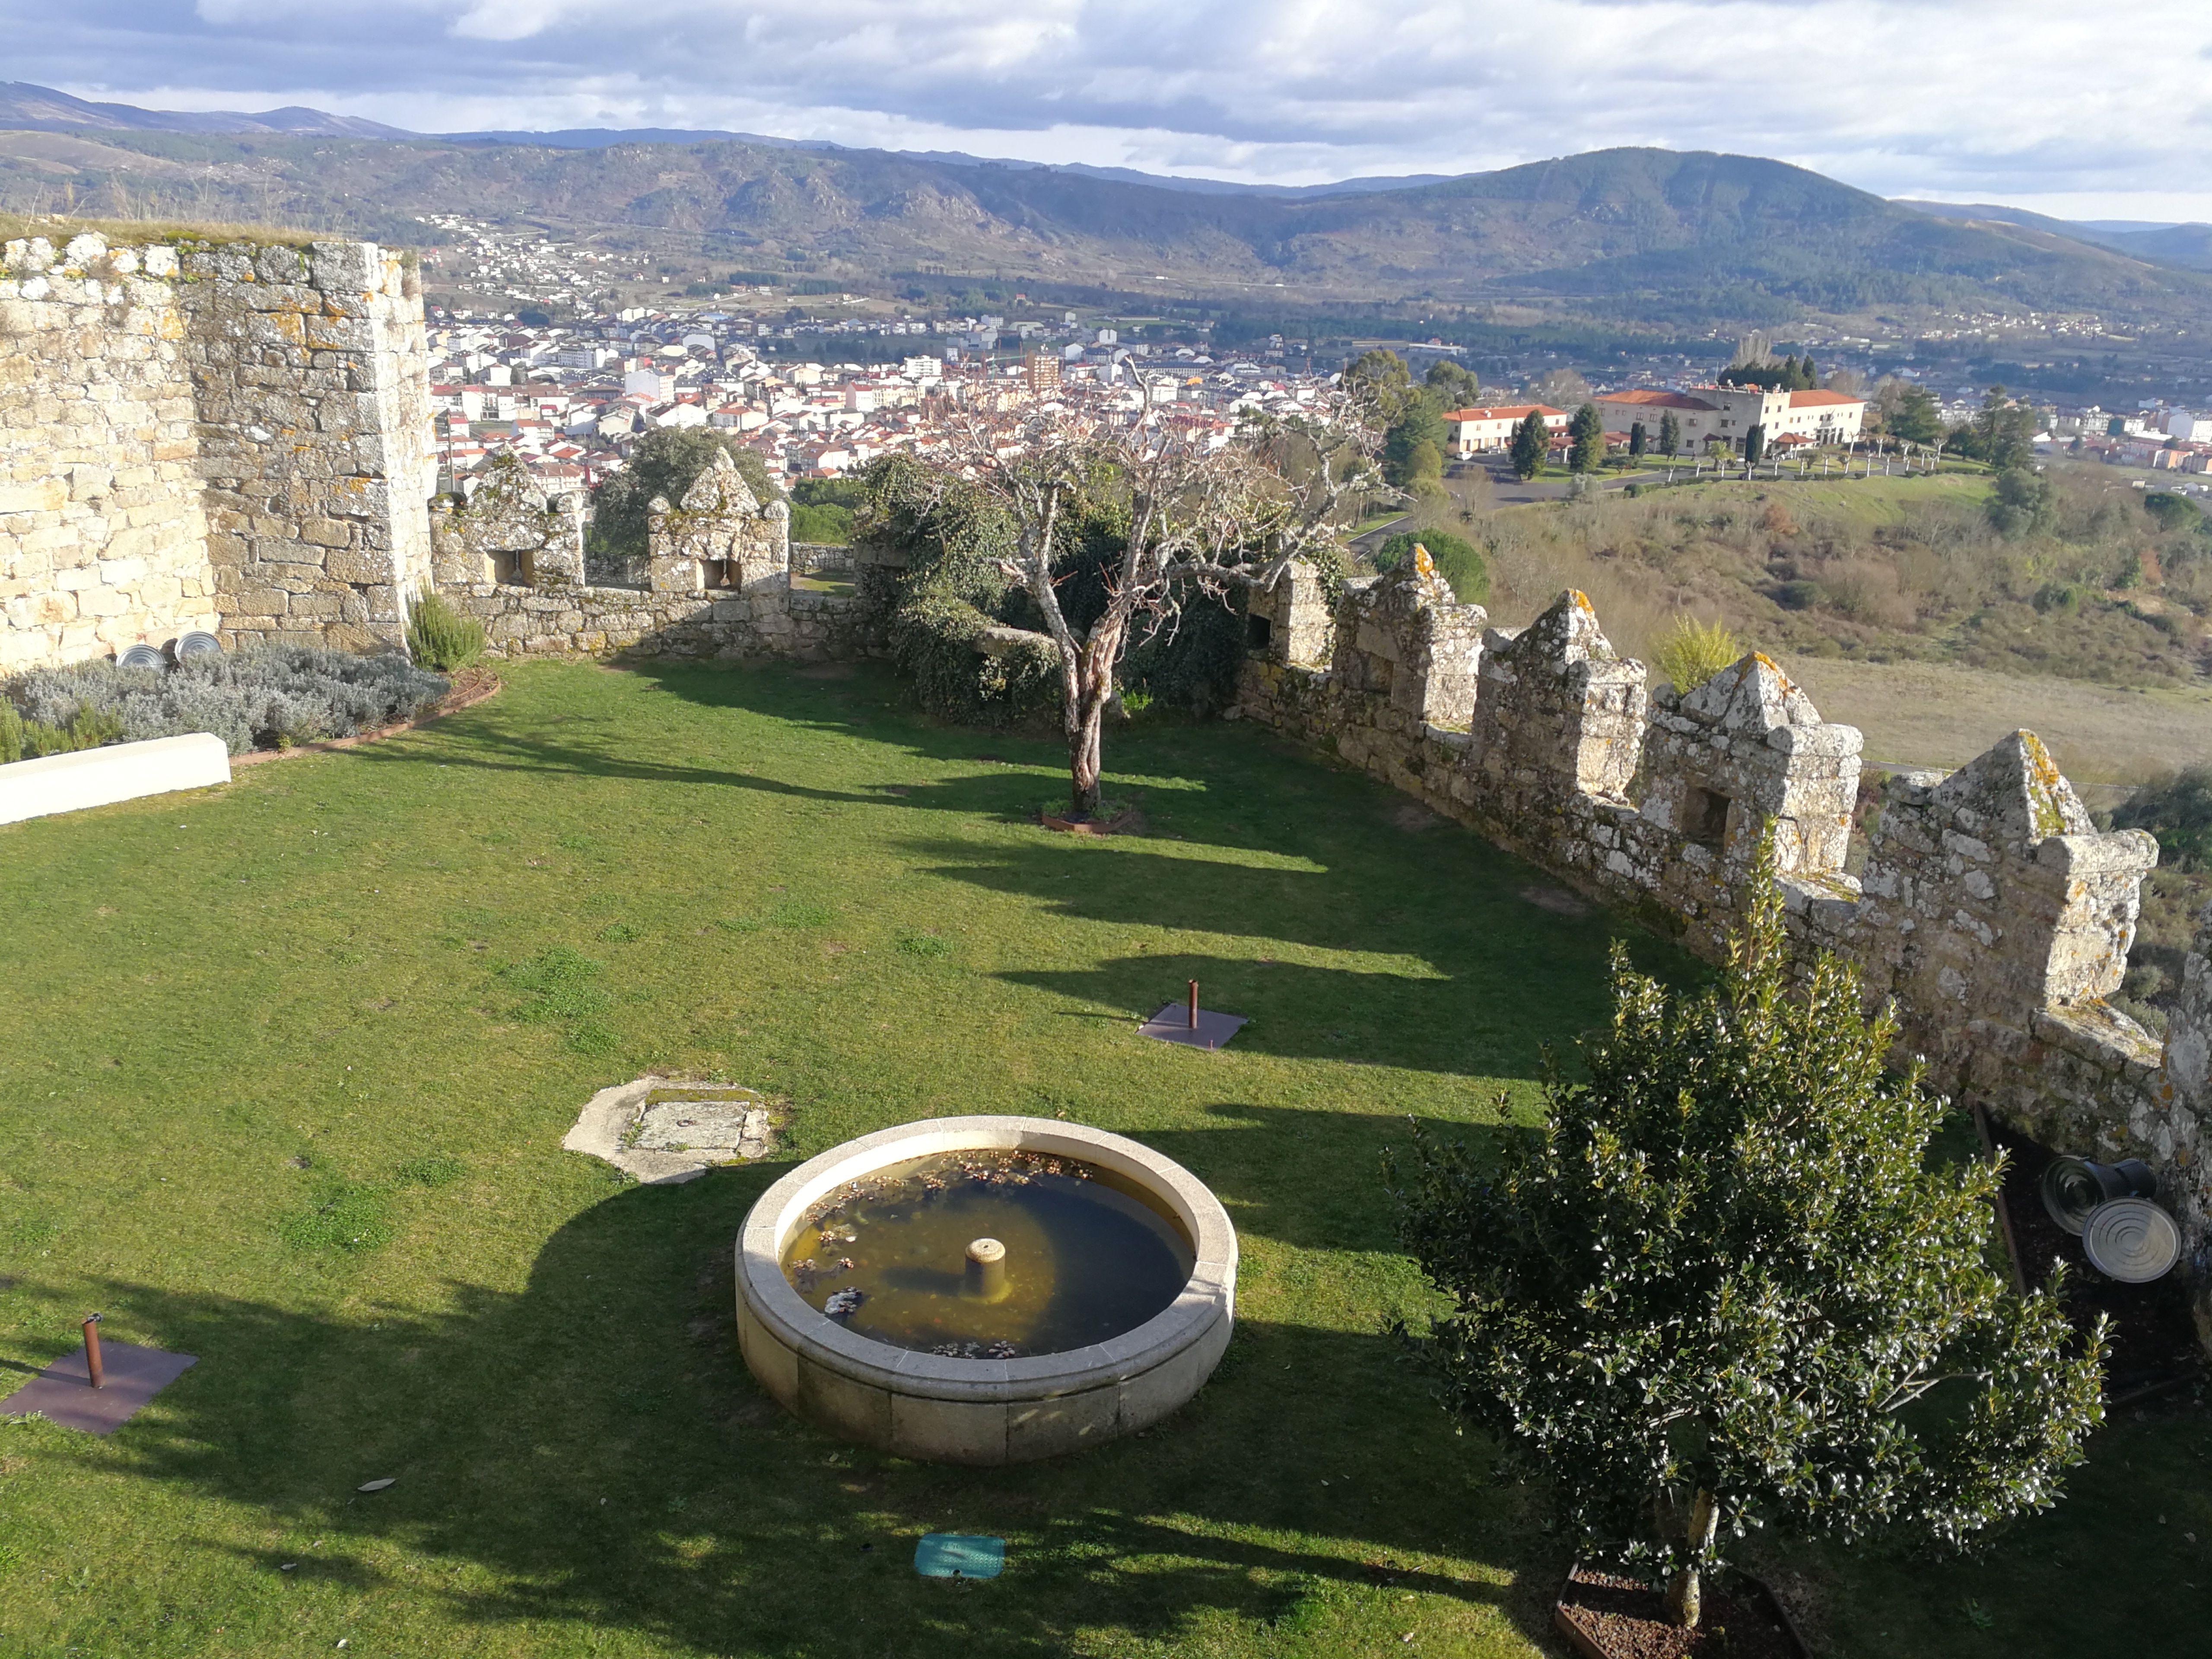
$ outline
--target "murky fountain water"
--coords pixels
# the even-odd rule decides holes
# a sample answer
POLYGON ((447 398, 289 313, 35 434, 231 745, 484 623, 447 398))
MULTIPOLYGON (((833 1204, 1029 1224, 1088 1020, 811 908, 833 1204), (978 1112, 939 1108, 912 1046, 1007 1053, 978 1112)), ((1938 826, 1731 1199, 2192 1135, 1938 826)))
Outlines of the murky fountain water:
POLYGON ((786 1277, 806 1302, 860 1334, 896 1346, 969 1358, 1007 1358, 1073 1351, 1133 1328, 1171 1305, 1193 1271, 1194 1252, 1177 1224, 1133 1185, 1094 1165, 1023 1152, 978 1152, 935 1156, 890 1167, 824 1197, 792 1236, 782 1261, 786 1277))

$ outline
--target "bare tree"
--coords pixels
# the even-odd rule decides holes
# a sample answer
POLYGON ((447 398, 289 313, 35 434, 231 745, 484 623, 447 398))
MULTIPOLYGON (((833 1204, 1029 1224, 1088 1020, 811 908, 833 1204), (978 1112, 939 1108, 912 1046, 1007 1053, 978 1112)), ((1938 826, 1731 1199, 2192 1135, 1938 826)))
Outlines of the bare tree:
POLYGON ((1271 586, 1294 560, 1332 561, 1354 501, 1391 493, 1375 465, 1380 436, 1352 398, 1341 395, 1309 416, 1251 420, 1225 436, 1215 421, 1152 410, 1126 412, 1048 407, 1003 416, 970 415, 953 427, 937 460, 943 476, 970 478, 1003 507, 1015 532, 1015 550, 998 568, 1027 592, 1045 624, 1042 635, 1005 627, 988 630, 1000 649, 1048 639, 1059 660, 1074 813, 1088 817, 1100 807, 1103 722, 1117 698, 1115 670, 1132 643, 1172 628, 1193 596, 1221 599, 1231 586, 1271 586), (1088 505, 1115 501, 1127 515, 1127 538, 1102 573, 1105 606, 1086 627, 1070 620, 1060 601, 1060 586, 1073 573, 1067 529, 1088 505))

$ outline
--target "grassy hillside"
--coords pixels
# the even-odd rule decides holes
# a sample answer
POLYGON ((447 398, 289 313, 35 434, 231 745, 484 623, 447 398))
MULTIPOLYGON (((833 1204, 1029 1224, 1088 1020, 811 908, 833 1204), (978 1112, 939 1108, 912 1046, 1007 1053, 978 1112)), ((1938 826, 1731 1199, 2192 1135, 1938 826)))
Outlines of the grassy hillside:
POLYGON ((1045 169, 952 164, 862 150, 818 152, 738 142, 619 145, 588 150, 451 142, 126 132, 0 134, 0 206, 52 205, 56 198, 187 200, 195 216, 268 216, 419 237, 412 216, 435 210, 566 228, 618 227, 738 257, 815 262, 854 276, 928 266, 1036 279, 1169 282, 1176 291, 1228 296, 1282 286, 1308 301, 1540 301, 1616 318, 1674 323, 1752 320, 1879 305, 1998 303, 2158 320, 2203 309, 2212 280, 2025 227, 1938 220, 1797 167, 1757 158, 1638 149, 1601 151, 1401 190, 1304 199, 1181 191, 1045 169))
POLYGON ((1725 622, 1745 641, 1794 659, 1944 664, 2030 678, 2049 677, 2111 687, 2197 687, 2206 670, 2212 599, 2212 523, 2191 509, 2165 522, 2143 506, 2154 493, 2134 490, 2101 467, 2054 467, 2052 500, 2033 525, 2002 530, 1990 513, 1991 482, 1973 473, 1825 483, 1786 480, 1695 485, 1492 513, 1471 509, 1447 515, 1480 538, 1492 574, 1492 612, 1507 623, 1525 620, 1567 585, 1590 592, 1616 644, 1643 653, 1659 629, 1680 613, 1725 622))

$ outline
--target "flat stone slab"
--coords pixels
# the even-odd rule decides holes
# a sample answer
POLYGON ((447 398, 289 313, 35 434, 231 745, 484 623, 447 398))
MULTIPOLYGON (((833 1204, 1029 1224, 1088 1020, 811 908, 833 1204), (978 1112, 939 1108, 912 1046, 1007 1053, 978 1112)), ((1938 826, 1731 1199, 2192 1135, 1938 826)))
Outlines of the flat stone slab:
POLYGON ((35 1413, 65 1426, 102 1436, 112 1433, 153 1399, 158 1392, 197 1363, 197 1357, 104 1339, 101 1345, 104 1388, 91 1389, 85 1356, 81 1347, 53 1364, 0 1404, 0 1415, 21 1418, 35 1413))
POLYGON ((1190 1024, 1187 1002, 1170 1002, 1139 1027, 1139 1035, 1161 1041, 1212 1049, 1222 1048, 1247 1021, 1247 1018, 1200 1008, 1195 1029, 1190 1024))
POLYGON ((696 1179, 708 1169, 759 1159, 773 1149, 773 1124, 768 1100, 755 1091, 738 1086, 681 1083, 651 1075, 599 1091, 587 1103, 562 1144, 565 1149, 599 1158, 647 1184, 675 1184, 696 1179))

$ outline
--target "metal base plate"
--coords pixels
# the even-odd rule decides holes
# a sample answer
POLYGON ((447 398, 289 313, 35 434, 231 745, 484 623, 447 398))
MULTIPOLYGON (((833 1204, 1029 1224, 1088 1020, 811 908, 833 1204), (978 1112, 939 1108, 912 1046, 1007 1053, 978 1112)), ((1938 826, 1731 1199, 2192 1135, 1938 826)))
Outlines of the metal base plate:
POLYGON ((933 1534, 925 1535, 916 1546, 915 1571, 924 1577, 986 1579, 997 1577, 1004 1568, 1005 1540, 993 1536, 933 1534))
POLYGON ((0 1404, 0 1415, 22 1417, 35 1412, 63 1425, 103 1436, 118 1428, 164 1388, 197 1362, 197 1357, 108 1340, 102 1341, 104 1388, 90 1388, 85 1357, 81 1348, 57 1361, 0 1404))
POLYGON ((1221 1048, 1248 1020, 1243 1017, 1200 1009, 1195 1030, 1190 1026, 1188 1003, 1172 1001, 1139 1027, 1140 1035, 1158 1040, 1212 1049, 1221 1048))

